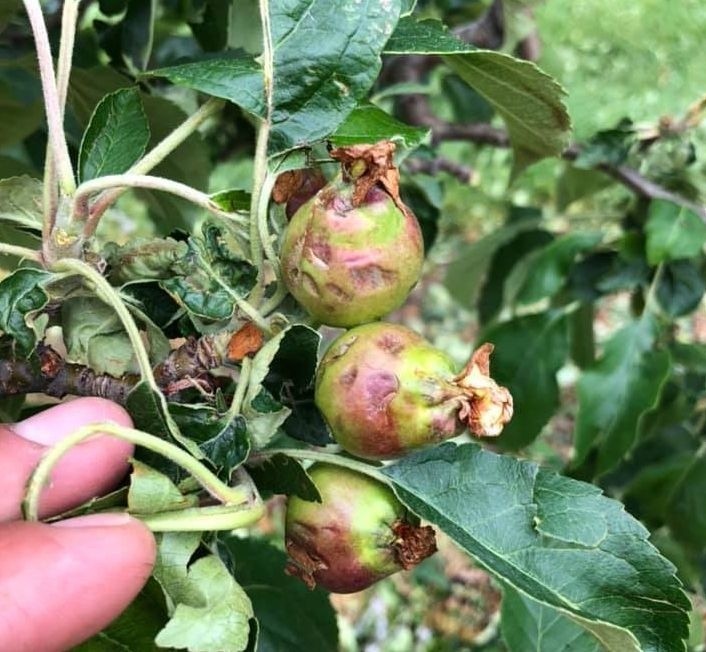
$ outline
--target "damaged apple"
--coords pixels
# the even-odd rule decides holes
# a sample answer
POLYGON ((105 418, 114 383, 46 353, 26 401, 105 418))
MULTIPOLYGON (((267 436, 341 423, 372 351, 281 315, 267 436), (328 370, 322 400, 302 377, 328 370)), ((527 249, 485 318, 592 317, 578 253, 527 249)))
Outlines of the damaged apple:
POLYGON ((332 343, 319 365, 314 400, 328 423, 337 442, 347 451, 359 457, 370 459, 388 459, 403 456, 411 450, 459 435, 467 428, 478 437, 498 436, 513 414, 513 398, 507 389, 498 385, 490 376, 490 356, 493 346, 486 343, 475 351, 469 362, 459 374, 450 358, 405 326, 386 323, 373 323, 351 329, 332 343))

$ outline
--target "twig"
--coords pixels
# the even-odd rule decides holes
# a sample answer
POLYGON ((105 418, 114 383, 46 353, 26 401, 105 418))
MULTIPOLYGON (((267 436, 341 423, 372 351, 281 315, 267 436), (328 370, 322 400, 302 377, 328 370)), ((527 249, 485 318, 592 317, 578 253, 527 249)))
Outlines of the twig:
POLYGON ((424 173, 430 175, 435 175, 441 172, 447 172, 463 183, 471 183, 475 177, 475 171, 470 167, 454 161, 442 157, 438 157, 433 159, 409 158, 405 160, 404 164, 407 171, 411 173, 424 173))
MULTIPOLYGON (((68 395, 104 397, 124 405, 129 393, 141 381, 138 374, 127 374, 119 378, 106 374, 99 374, 87 366, 68 362, 49 346, 41 344, 37 349, 38 365, 30 359, 0 359, 0 397, 39 392, 58 398, 68 395)), ((217 334, 204 336, 198 339, 190 338, 181 346, 171 351, 165 360, 154 368, 153 372, 156 384, 163 390, 186 379, 198 380, 205 377, 211 370, 224 364, 228 342, 232 333, 222 332, 217 334)))

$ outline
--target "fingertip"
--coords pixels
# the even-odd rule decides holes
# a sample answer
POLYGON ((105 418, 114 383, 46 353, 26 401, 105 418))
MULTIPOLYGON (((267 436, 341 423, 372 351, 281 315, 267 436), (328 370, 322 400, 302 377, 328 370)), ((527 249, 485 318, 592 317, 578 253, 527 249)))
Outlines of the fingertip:
POLYGON ((78 429, 89 424, 103 422, 109 422, 126 427, 132 427, 133 423, 129 413, 121 406, 106 399, 95 397, 83 397, 55 405, 48 409, 38 413, 12 426, 14 432, 25 439, 47 446, 54 444, 78 429))
POLYGON ((69 649, 104 628, 122 612, 138 594, 149 577, 155 558, 155 541, 148 529, 140 522, 120 514, 101 514, 76 518, 54 525, 21 522, 0 526, 0 536, 5 554, 0 560, 0 649, 35 650, 62 650, 69 649))

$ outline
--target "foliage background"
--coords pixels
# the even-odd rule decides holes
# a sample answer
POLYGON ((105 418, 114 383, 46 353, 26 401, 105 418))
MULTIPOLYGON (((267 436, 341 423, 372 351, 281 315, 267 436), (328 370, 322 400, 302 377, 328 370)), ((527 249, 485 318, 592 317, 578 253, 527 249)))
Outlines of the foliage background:
MULTIPOLYGON (((666 116, 677 119, 706 92, 706 67, 702 66, 701 45, 706 28, 706 7, 697 0, 671 3, 668 10, 658 0, 606 0, 526 2, 506 2, 509 14, 531 4, 542 47, 538 63, 566 87, 575 140, 583 141, 627 118, 648 130, 666 116)), ((474 244, 503 225, 511 206, 538 210, 542 227, 556 234, 596 229, 609 238, 619 234, 622 220, 635 208, 634 196, 621 185, 594 186, 595 176, 582 178, 591 191, 566 205, 561 198, 566 191, 566 163, 549 159, 532 167, 510 184, 511 152, 463 142, 443 142, 437 154, 460 163, 473 172, 465 182, 443 171, 432 181, 419 174, 415 179, 437 195, 438 237, 430 253, 429 273, 406 306, 392 317, 420 331, 462 364, 481 329, 474 301, 459 302, 449 291, 445 270, 474 244)), ((344 649, 388 652, 481 649, 506 649, 498 623, 499 587, 446 541, 440 554, 407 576, 388 579, 364 594, 350 598, 336 598, 344 649)), ((43 143, 41 100, 32 76, 34 59, 26 51, 27 31, 13 18, 13 41, 0 40, 0 178, 24 173, 39 177, 42 169, 43 143)), ((251 180, 253 125, 231 106, 220 122, 206 125, 203 139, 192 138, 163 167, 160 173, 212 192, 230 186, 248 189, 251 180)), ((653 540, 678 567, 695 605, 690 646, 703 646, 703 548, 676 541, 652 499, 663 488, 664 470, 653 466, 657 481, 622 468, 633 485, 615 477, 599 481, 654 529, 653 540)), ((116 73, 92 68, 109 57, 110 40, 100 45, 92 23, 100 11, 95 2, 83 14, 71 90, 74 112, 67 121, 71 145, 77 149, 85 123, 101 96, 128 83, 116 73)), ((193 222, 195 209, 178 199, 138 192, 125 195, 101 225, 101 239, 119 241, 166 232, 193 222)), ((700 123, 684 137, 657 144, 648 154, 630 152, 631 162, 648 176, 698 199, 704 193, 704 128, 700 123)), ((538 439, 518 454, 562 471, 571 458, 577 405, 578 366, 567 362, 558 371, 561 404, 538 439)), ((157 68, 194 53, 194 43, 182 20, 190 3, 164 2, 157 22, 149 68, 157 68)), ((154 142, 197 106, 194 91, 165 85, 145 103, 154 142)), ((631 319, 631 291, 620 288, 597 301, 594 325, 598 349, 631 319)), ((430 0, 418 3, 420 15, 441 18, 454 26, 479 16, 490 3, 471 0, 430 0)), ((706 344, 706 323, 701 310, 691 309, 673 321, 682 343, 706 344)), ((434 70, 427 82, 435 111, 444 118, 459 117, 445 82, 448 72, 434 70)), ((229 45, 258 52, 258 29, 248 29, 248 19, 256 26, 255 2, 243 0, 239 34, 229 45)), ((694 389, 684 421, 701 415, 702 369, 692 369, 694 389)), ((278 542, 281 504, 275 501, 260 534, 278 542)), ((521 37, 531 25, 519 19, 509 24, 508 41, 521 37)), ((140 48, 119 64, 134 71, 140 48)), ((59 14, 59 3, 43 3, 50 17, 59 14)), ((394 101, 381 98, 380 105, 393 111, 394 101)), ((703 422, 694 431, 703 438, 703 422)), ((481 285, 482 273, 472 281, 481 285)))

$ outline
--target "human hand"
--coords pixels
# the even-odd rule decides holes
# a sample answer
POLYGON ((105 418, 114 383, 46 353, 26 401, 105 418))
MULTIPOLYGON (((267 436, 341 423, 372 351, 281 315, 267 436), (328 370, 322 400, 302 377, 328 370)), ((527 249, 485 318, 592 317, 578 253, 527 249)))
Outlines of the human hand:
MULTIPOLYGON (((86 424, 108 421, 131 427, 131 419, 121 407, 105 399, 83 398, 53 407, 12 426, 0 426, 0 650, 43 652, 66 650, 100 631, 123 611, 140 590, 149 576, 155 557, 155 542, 149 530, 138 521, 124 514, 98 514, 69 519, 51 525, 21 521, 20 506, 27 481, 46 448, 86 424)), ((133 448, 129 443, 103 435, 74 447, 54 468, 51 484, 43 493, 40 505, 41 516, 56 514, 110 490, 124 477, 133 448)))

